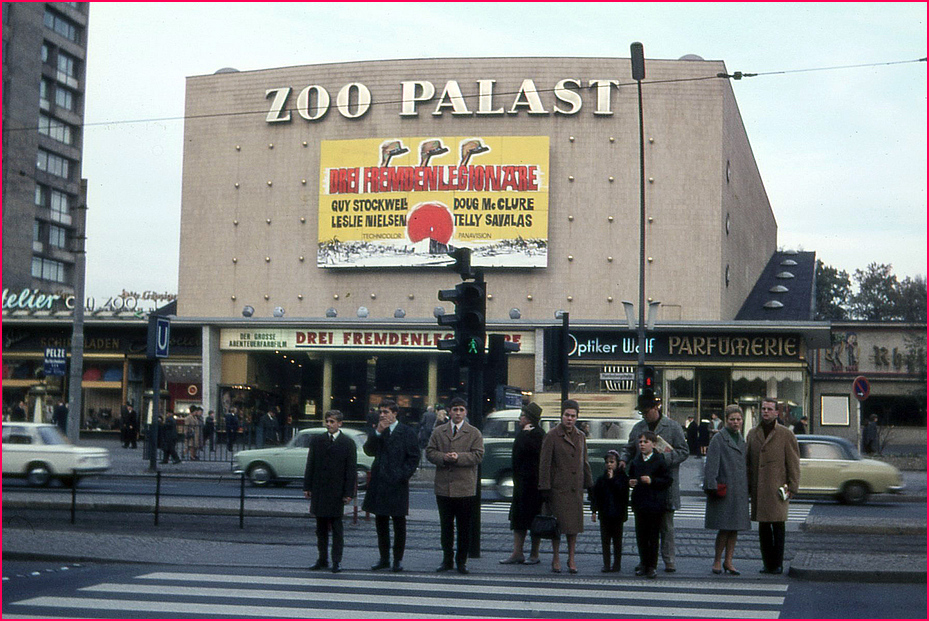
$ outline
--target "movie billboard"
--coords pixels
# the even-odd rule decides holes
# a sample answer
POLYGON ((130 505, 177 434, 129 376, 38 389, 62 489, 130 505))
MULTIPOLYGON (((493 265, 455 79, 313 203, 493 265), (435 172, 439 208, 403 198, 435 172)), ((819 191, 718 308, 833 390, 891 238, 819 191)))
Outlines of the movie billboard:
POLYGON ((417 137, 322 141, 320 157, 318 267, 339 268, 446 266, 452 261, 445 252, 455 247, 471 247, 473 267, 538 268, 547 266, 548 234, 549 142, 548 136, 417 137))

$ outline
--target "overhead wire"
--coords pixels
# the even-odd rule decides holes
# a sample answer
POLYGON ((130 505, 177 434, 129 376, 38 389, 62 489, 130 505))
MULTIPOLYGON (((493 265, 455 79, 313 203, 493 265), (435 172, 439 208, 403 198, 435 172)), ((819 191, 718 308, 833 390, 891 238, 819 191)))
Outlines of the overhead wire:
MULTIPOLYGON (((642 80, 642 86, 722 79, 731 79, 740 80, 744 78, 812 72, 876 67, 927 62, 927 57, 917 59, 835 66, 794 69, 752 73, 736 71, 731 74, 719 73, 712 75, 684 78, 672 78, 660 80, 642 80)), ((80 126, 84 128, 92 127, 192 120, 264 114, 268 114, 268 109, 228 112, 222 112, 188 115, 84 123, 80 126)), ((380 101, 372 101, 368 106, 397 105, 405 102, 402 98, 380 101)), ((39 126, 11 127, 4 126, 3 132, 26 131, 37 131, 39 126)), ((523 90, 495 92, 493 96, 518 96, 523 90)), ((481 96, 481 94, 449 97, 450 100, 472 100, 481 96)), ((636 81, 615 83, 617 88, 637 85, 636 81)), ((294 113, 301 110, 295 107, 282 108, 280 112, 294 113)), ((555 88, 535 89, 536 93, 553 93, 555 88)), ((585 86, 580 86, 575 90, 597 88, 596 83, 585 86)), ((308 111, 318 112, 319 107, 315 106, 304 109, 308 111)))

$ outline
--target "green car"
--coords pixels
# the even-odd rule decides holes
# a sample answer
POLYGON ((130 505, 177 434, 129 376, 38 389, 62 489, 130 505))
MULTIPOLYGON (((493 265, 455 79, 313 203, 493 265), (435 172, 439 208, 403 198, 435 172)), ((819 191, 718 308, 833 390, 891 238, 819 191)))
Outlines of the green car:
POLYGON ((821 435, 797 435, 800 453, 800 495, 826 495, 834 497, 844 504, 864 504, 871 493, 897 493, 903 490, 904 485, 901 472, 892 465, 872 459, 863 459, 852 443, 843 438, 821 435))
MULTIPOLYGON (((325 427, 315 427, 298 431, 287 445, 240 451, 234 455, 232 469, 237 474, 245 473, 253 486, 264 486, 270 483, 284 487, 290 482, 303 480, 311 437, 317 434, 327 433, 325 427)), ((342 426, 341 431, 356 442, 357 450, 358 489, 365 489, 373 458, 363 453, 362 448, 367 438, 366 432, 342 426)))
MULTIPOLYGON (((483 489, 494 490, 503 498, 510 499, 513 494, 512 451, 513 442, 519 430, 518 421, 521 412, 518 408, 490 413, 484 422, 482 433, 484 437, 484 455, 481 465, 481 484, 483 489)), ((587 430, 587 444, 588 460, 595 480, 604 472, 604 456, 609 449, 620 450, 627 441, 632 428, 641 418, 635 418, 595 419, 580 418, 577 423, 578 427, 587 430)), ((546 432, 559 423, 561 419, 543 417, 540 424, 541 429, 546 432)))

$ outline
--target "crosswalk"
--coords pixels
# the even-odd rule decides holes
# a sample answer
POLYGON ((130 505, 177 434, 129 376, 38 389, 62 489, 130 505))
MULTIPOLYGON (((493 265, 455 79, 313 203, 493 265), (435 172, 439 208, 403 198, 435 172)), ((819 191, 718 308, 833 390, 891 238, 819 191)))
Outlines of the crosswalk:
MULTIPOLYGON (((682 501, 682 507, 675 512, 675 519, 698 519, 702 522, 704 518, 706 503, 704 499, 697 497, 684 497, 682 501)), ((801 524, 805 522, 813 506, 813 503, 791 502, 788 511, 788 523, 801 524)), ((482 515, 508 514, 510 505, 507 501, 482 504, 482 515)))
POLYGON ((193 573, 158 571, 137 575, 120 582, 101 582, 66 593, 38 596, 5 604, 3 616, 25 618, 87 616, 106 618, 156 617, 165 618, 477 618, 601 618, 605 617, 716 618, 777 619, 786 597, 787 585, 758 582, 662 581, 646 583, 640 579, 597 579, 546 577, 531 581, 514 581, 512 576, 457 576, 441 580, 432 575, 426 580, 412 572, 399 576, 346 571, 336 576, 254 575, 231 573, 193 573))

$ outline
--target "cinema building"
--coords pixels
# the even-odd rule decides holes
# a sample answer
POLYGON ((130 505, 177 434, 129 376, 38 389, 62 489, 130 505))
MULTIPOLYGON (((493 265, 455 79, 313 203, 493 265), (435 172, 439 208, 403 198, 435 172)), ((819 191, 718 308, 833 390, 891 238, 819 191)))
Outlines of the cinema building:
MULTIPOLYGON (((561 390, 552 363, 558 310, 569 312, 571 340, 569 383, 586 414, 631 416, 634 390, 627 376, 636 356, 622 301, 638 299, 640 180, 638 101, 627 58, 475 58, 357 62, 247 71, 228 69, 187 79, 179 285, 176 324, 201 327, 203 404, 218 410, 237 400, 257 410, 278 403, 298 420, 316 420, 332 406, 358 421, 383 397, 395 398, 414 419, 427 404, 446 400, 462 388, 458 370, 434 342, 445 336, 434 316, 455 309, 437 300, 437 292, 459 282, 444 251, 466 245, 487 279, 487 331, 520 343, 521 351, 510 356, 507 382, 554 408, 561 390)), ((647 363, 655 365, 672 417, 719 412, 729 401, 755 407, 762 396, 778 396, 798 414, 811 406, 809 347, 829 345, 829 325, 810 322, 814 256, 777 252, 777 228, 723 62, 688 56, 678 60, 647 60, 643 91, 646 228, 646 296, 659 309, 646 346, 647 363)))

